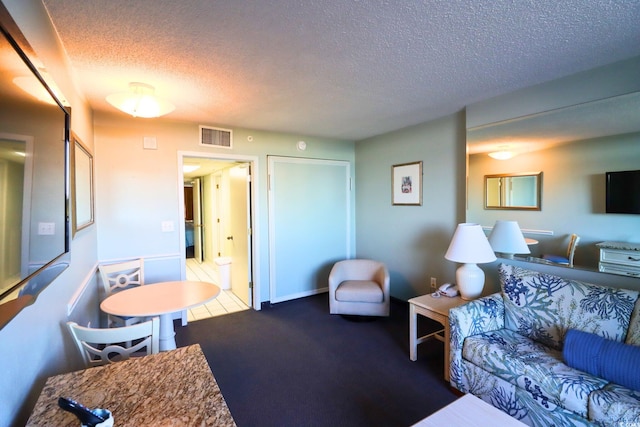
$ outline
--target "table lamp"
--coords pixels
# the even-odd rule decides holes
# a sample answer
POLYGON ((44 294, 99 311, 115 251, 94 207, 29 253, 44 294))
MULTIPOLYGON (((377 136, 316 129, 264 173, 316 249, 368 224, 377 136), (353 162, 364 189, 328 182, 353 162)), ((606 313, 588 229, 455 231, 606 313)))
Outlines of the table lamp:
POLYGON ((479 224, 463 223, 458 225, 445 256, 446 259, 463 264, 456 270, 456 279, 462 299, 469 300, 476 298, 481 295, 484 285, 485 273, 475 264, 480 263, 487 263, 497 260, 494 252, 486 237, 482 228, 479 224))
POLYGON ((529 248, 521 231, 517 221, 497 220, 488 238, 490 244, 494 251, 499 253, 506 258, 513 258, 514 254, 529 254, 530 252, 529 248))

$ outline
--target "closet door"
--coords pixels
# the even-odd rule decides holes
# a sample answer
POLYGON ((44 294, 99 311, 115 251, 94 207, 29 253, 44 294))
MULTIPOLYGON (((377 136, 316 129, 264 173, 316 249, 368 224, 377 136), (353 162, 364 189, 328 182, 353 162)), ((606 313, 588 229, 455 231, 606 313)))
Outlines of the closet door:
POLYGON ((326 291, 328 274, 331 267, 336 261, 350 257, 351 246, 350 179, 350 162, 269 156, 269 223, 270 301, 274 303, 302 297, 326 291))

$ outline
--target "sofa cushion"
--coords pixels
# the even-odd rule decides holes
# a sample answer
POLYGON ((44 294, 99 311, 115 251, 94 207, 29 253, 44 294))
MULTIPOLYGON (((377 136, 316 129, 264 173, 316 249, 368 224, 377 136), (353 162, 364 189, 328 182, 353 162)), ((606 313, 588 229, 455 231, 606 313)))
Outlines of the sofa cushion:
POLYGON ((640 346, 640 300, 636 302, 635 307, 632 314, 628 331, 627 336, 625 342, 628 344, 636 345, 640 346))
MULTIPOLYGON (((473 394, 527 425, 545 427, 553 426, 572 427, 593 427, 593 423, 573 412, 556 405, 548 400, 541 402, 539 396, 534 396, 510 383, 501 379, 468 361, 462 360, 461 364, 464 372, 462 379, 464 387, 462 391, 468 392, 473 394)), ((487 424, 497 426, 498 424, 487 424)))
POLYGON ((640 419, 640 392, 631 390, 622 386, 614 384, 609 384, 604 389, 593 392, 589 398, 589 419, 602 425, 613 426, 636 425, 640 419))
POLYGON ((527 392, 545 408, 549 408, 553 405, 560 406, 586 418, 588 397, 591 392, 605 386, 607 381, 574 369, 563 363, 561 352, 534 341, 508 329, 502 329, 465 338, 463 350, 463 358, 527 392))
POLYGON ((346 302, 382 303, 384 300, 384 294, 379 284, 375 281, 361 280, 348 280, 342 282, 338 287, 335 294, 336 300, 346 302))
POLYGON ((622 341, 626 337, 630 319, 639 291, 610 288, 571 280, 510 265, 500 264, 499 269, 500 280, 505 303, 505 327, 560 351, 567 328, 572 328, 594 333, 616 341, 622 341))
POLYGON ((563 352, 564 361, 570 366, 634 390, 640 391, 640 370, 638 366, 640 362, 640 347, 605 339, 597 335, 570 329, 566 334, 563 352))

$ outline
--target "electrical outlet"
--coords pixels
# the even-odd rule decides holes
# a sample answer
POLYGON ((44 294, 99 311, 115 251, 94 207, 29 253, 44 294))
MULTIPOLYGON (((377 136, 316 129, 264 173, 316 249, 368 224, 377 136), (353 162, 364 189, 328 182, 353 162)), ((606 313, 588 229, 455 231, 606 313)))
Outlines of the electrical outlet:
POLYGON ((435 290, 437 286, 437 281, 435 277, 431 277, 430 280, 430 285, 433 290, 435 290))

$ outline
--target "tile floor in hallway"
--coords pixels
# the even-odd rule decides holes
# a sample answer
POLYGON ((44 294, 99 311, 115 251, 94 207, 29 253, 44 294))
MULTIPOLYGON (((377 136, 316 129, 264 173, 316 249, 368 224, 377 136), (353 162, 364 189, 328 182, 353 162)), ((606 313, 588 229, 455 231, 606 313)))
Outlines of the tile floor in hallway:
MULTIPOLYGON (((187 317, 189 322, 249 309, 231 290, 222 290, 217 298, 203 305, 188 310, 187 317)), ((218 274, 215 265, 205 262, 200 264, 193 258, 186 259, 186 276, 187 280, 202 281, 219 284, 218 274)))

